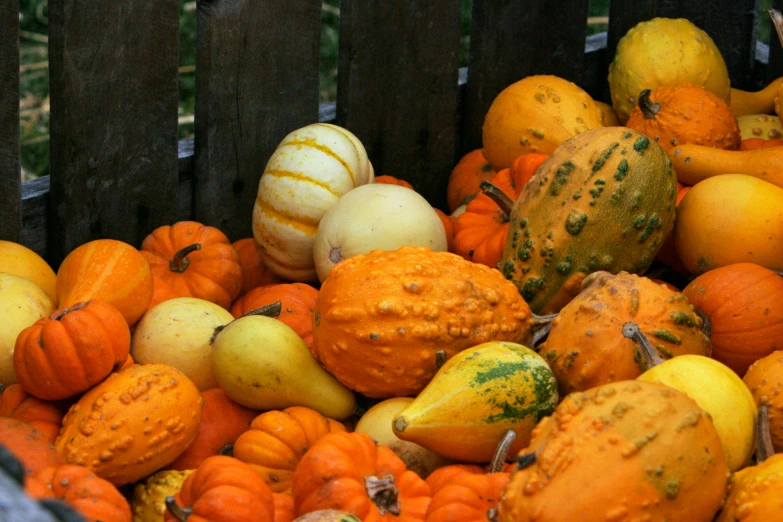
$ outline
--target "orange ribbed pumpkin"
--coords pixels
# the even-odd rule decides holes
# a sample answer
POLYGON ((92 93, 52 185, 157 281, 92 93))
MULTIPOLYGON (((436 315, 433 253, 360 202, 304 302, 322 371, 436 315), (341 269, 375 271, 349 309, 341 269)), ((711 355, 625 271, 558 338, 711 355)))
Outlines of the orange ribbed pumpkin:
POLYGON ((759 359, 752 364, 743 377, 743 381, 750 390, 757 406, 767 405, 769 410, 769 425, 770 439, 775 452, 783 452, 783 348, 759 359))
POLYGON ((239 255, 239 260, 242 271, 242 285, 240 291, 239 296, 243 296, 251 290, 257 287, 272 284, 279 284, 285 281, 273 273, 268 269, 259 255, 254 238, 245 238, 235 241, 232 245, 239 255))
POLYGON ((484 156, 483 149, 476 149, 464 155, 451 172, 447 187, 447 203, 450 213, 461 205, 469 203, 481 191, 479 186, 482 181, 491 179, 496 173, 484 156))
POLYGON ((3 388, 0 398, 0 417, 8 417, 28 424, 45 435, 49 442, 53 443, 59 432, 64 414, 57 405, 42 400, 28 394, 19 383, 3 388))

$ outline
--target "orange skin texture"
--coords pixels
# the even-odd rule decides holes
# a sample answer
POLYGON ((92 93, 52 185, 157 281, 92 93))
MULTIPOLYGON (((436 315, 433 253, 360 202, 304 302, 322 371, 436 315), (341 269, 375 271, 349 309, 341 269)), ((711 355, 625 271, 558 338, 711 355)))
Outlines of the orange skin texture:
POLYGON ((33 428, 44 434, 50 443, 54 442, 59 432, 64 414, 57 406, 32 396, 25 391, 20 384, 14 384, 4 388, 0 397, 0 417, 8 417, 28 424, 33 428))
POLYGON ((55 498, 63 501, 83 516, 86 520, 95 521, 128 522, 132 521, 130 505, 123 495, 109 482, 98 477, 88 469, 82 466, 64 464, 60 466, 47 468, 36 474, 32 481, 32 485, 26 483, 26 489, 31 498, 55 498))
POLYGON ((769 426, 772 443, 776 453, 783 452, 783 350, 778 350, 758 360, 752 364, 743 378, 758 406, 769 405, 769 426))
POLYGON ((659 383, 635 381, 621 381, 567 396, 557 408, 553 416, 544 417, 535 430, 530 444, 520 455, 535 453, 535 462, 513 473, 499 504, 498 522, 559 522, 563 521, 602 522, 609 520, 667 520, 671 522, 710 521, 721 506, 729 473, 718 434, 708 415, 687 395, 659 383))
POLYGON ((367 434, 355 433, 333 433, 325 436, 306 453, 293 475, 293 495, 298 514, 324 509, 333 509, 353 514, 365 522, 405 522, 424 521, 431 498, 430 488, 417 474, 407 469, 401 459, 388 448, 376 444, 367 434), (365 477, 383 478, 391 474, 397 489, 400 508, 399 516, 389 513, 382 514, 368 494, 365 484, 365 477))
POLYGON ((450 215, 445 214, 444 212, 439 209, 433 207, 433 209, 441 220, 443 224, 446 235, 447 241, 447 249, 449 252, 453 252, 454 230, 456 218, 450 215))
POLYGON ((714 522, 765 522, 783 519, 783 497, 780 493, 783 488, 783 454, 777 454, 754 466, 749 466, 732 474, 728 488, 728 494, 722 510, 714 522))
POLYGON ((25 470, 26 476, 31 476, 46 468, 62 464, 63 460, 49 441, 46 434, 35 429, 27 423, 7 417, 0 417, 0 443, 14 455, 22 464, 25 470))
POLYGON ((273 491, 274 511, 274 522, 293 522, 296 518, 296 510, 293 498, 290 494, 274 493, 273 491))
POLYGON ((487 511, 496 507, 502 493, 510 478, 510 473, 504 472, 488 474, 480 474, 464 473, 454 478, 436 491, 432 491, 432 500, 427 510, 426 522, 489 522, 487 511))
POLYGON ((670 157, 678 178, 683 183, 693 186, 702 181, 729 173, 751 176, 783 188, 783 147, 770 147, 752 150, 729 150, 715 149, 711 147, 691 144, 676 147, 670 151, 670 157))
POLYGON ((374 178, 374 183, 391 184, 405 187, 414 190, 413 186, 408 182, 404 180, 388 175, 382 175, 374 178))
POLYGON ((249 429, 254 418, 258 416, 260 412, 245 407, 231 400, 221 388, 216 388, 201 392, 204 402, 202 417, 195 439, 187 448, 168 468, 182 471, 197 468, 206 458, 219 454, 226 445, 234 443, 240 435, 249 429))
MULTIPOLYGON (((247 521, 262 522, 275 522, 275 504, 272 492, 259 475, 248 465, 234 458, 220 455, 207 458, 193 473, 186 478, 179 493, 175 494, 175 500, 180 507, 192 508, 192 512, 188 518, 188 522, 243 522, 247 521)), ((168 510, 165 515, 165 521, 177 520, 168 510)))
POLYGON ((447 187, 447 203, 449 211, 453 212, 458 207, 469 202, 480 192, 479 185, 481 181, 488 180, 495 176, 495 171, 484 156, 483 149, 475 149, 462 157, 452 171, 450 175, 447 187))
POLYGON ((743 151, 750 150, 754 150, 764 148, 783 146, 783 139, 774 139, 752 138, 749 138, 742 140, 739 149, 743 151))
POLYGON ((291 482, 293 474, 304 454, 319 440, 330 433, 346 431, 345 427, 339 422, 325 417, 312 409, 301 407, 291 407, 284 410, 272 410, 257 416, 252 422, 249 430, 240 435, 235 444, 233 453, 235 457, 252 466, 265 480, 273 492, 291 495, 291 482))
MULTIPOLYGON (((673 270, 683 275, 689 275, 689 271, 681 261, 675 247, 673 231, 666 236, 660 250, 656 255, 655 259, 660 262, 666 265, 673 270)), ((679 205, 684 196, 692 187, 683 185, 678 182, 678 190, 676 198, 676 205, 679 205)))
POLYGON ((162 285, 171 287, 176 295, 182 297, 195 297, 215 303, 227 310, 239 294, 242 287, 242 270, 239 255, 223 232, 216 228, 191 221, 182 221, 170 226, 159 227, 144 239, 140 252, 149 263, 154 277, 155 286, 162 285), (180 271, 172 270, 170 263, 178 251, 194 244, 201 244, 201 249, 187 254, 187 267, 180 271))
POLYGON ((435 374, 436 351, 445 350, 448 358, 464 349, 493 340, 529 344, 533 322, 530 310, 513 283, 507 281, 499 271, 446 252, 434 252, 424 247, 403 247, 394 251, 376 251, 350 258, 336 265, 322 286, 316 303, 314 349, 321 364, 347 387, 371 397, 411 396, 422 390, 435 374))
POLYGON ((270 271, 269 271, 258 253, 257 246, 253 237, 236 240, 232 245, 239 255, 239 260, 242 271, 242 284, 238 297, 244 295, 256 287, 272 284, 279 284, 285 281, 270 271))
POLYGON ((18 335, 13 358, 15 372, 20 383, 25 390, 42 400, 59 400, 74 396, 89 389, 103 380, 112 372, 122 367, 127 360, 130 348, 130 331, 122 314, 113 305, 97 300, 93 300, 58 310, 51 317, 42 319, 24 330, 18 335))
POLYGON ((751 263, 737 263, 706 272, 688 284, 683 293, 701 314, 709 317, 711 328, 712 357, 733 369, 739 376, 743 376, 753 363, 779 349, 783 349, 783 279, 773 271, 751 263))
POLYGON ((110 239, 101 239, 88 242, 78 247, 68 254, 61 264, 57 273, 57 286, 58 308, 65 308, 93 299, 102 300, 116 307, 124 317, 129 326, 135 324, 147 309, 153 294, 153 279, 148 262, 137 250, 127 243, 110 239))

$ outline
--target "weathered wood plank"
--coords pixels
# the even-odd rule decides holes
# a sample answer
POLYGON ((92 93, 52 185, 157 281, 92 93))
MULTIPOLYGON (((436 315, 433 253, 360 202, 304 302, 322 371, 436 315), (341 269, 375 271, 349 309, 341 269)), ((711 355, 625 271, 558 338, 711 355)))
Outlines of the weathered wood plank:
POLYGON ((555 9, 549 0, 474 0, 469 59, 469 74, 465 105, 466 114, 461 148, 463 153, 481 146, 481 136, 484 117, 495 97, 510 84, 530 75, 551 74, 570 80, 581 86, 584 79, 584 56, 588 0, 565 0, 558 2, 555 9))
POLYGON ((178 0, 106 2, 85 2, 77 0, 51 0, 49 4, 50 39, 51 143, 51 181, 48 226, 48 255, 54 267, 73 248, 95 238, 115 238, 139 246, 144 237, 157 226, 173 223, 177 214, 177 116, 178 0))
POLYGON ((198 3, 198 49, 197 53, 194 203, 195 218, 201 222, 218 227, 233 240, 252 235, 252 209, 257 193, 259 179, 270 156, 284 136, 297 128, 317 121, 318 115, 320 11, 321 0, 263 0, 204 0, 198 3))
POLYGON ((0 240, 20 241, 22 225, 22 215, 19 126, 19 0, 3 0, 0 4, 0 240))
POLYGON ((434 206, 444 208, 448 176, 455 163, 457 140, 457 101, 460 33, 460 0, 431 0, 427 2, 416 0, 342 0, 341 11, 337 111, 337 123, 357 135, 367 150, 377 175, 387 174, 407 180, 434 206))

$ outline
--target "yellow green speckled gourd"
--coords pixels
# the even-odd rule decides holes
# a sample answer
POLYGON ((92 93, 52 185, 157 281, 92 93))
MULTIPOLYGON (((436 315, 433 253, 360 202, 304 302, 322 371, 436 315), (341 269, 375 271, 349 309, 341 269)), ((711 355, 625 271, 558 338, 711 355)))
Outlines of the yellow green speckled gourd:
POLYGON ((498 266, 506 277, 514 282, 535 314, 556 313, 580 291, 582 281, 587 274, 598 271, 641 273, 648 268, 673 225, 675 213, 676 177, 671 162, 661 147, 644 135, 624 127, 606 127, 586 132, 564 142, 537 171, 514 204, 506 245, 498 266))
POLYGON ((425 389, 403 410, 394 418, 393 429, 399 438, 421 445, 444 456, 458 461, 483 463, 491 460, 497 446, 508 430, 514 430, 517 435, 510 451, 514 453, 528 444, 531 432, 540 419, 552 413, 558 402, 557 384, 554 374, 542 357, 532 350, 519 344, 504 342, 489 342, 464 350, 445 363, 425 389))

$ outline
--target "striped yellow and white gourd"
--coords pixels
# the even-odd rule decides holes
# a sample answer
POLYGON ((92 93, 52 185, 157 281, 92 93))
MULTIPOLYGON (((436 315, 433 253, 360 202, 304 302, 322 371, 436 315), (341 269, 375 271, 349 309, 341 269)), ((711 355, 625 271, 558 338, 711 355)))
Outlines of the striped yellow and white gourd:
POLYGON ((253 232, 261 257, 272 272, 285 279, 304 282, 318 280, 313 258, 313 247, 315 235, 322 216, 343 194, 358 186, 374 181, 374 171, 360 140, 348 130, 332 124, 318 123, 305 126, 292 132, 284 138, 270 158, 261 177, 253 213, 253 232))

